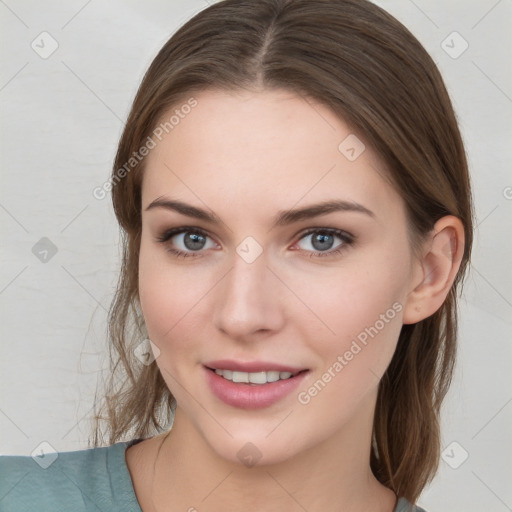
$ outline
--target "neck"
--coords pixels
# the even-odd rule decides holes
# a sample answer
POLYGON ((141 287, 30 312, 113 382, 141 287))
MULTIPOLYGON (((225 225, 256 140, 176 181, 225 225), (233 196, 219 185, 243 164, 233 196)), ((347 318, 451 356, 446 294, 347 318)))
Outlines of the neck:
POLYGON ((151 496, 156 511, 175 510, 202 512, 222 510, 227 512, 243 510, 247 512, 303 511, 314 512, 338 511, 349 512, 375 511, 392 512, 396 502, 395 494, 378 482, 372 473, 369 466, 374 406, 376 396, 368 398, 370 407, 362 407, 359 416, 355 416, 351 422, 325 440, 279 463, 270 465, 247 467, 221 458, 214 452, 181 409, 177 408, 173 426, 170 432, 163 437, 155 460, 151 496))

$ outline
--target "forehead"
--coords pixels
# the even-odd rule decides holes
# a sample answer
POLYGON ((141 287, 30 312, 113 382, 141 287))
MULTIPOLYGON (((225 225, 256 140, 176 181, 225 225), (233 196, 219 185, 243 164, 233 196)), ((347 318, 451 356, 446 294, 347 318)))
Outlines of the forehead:
MULTIPOLYGON (((198 204, 198 199, 215 210, 237 208, 241 211, 259 207, 275 210, 327 199, 341 199, 361 202, 373 210, 386 210, 400 198, 388 181, 384 165, 370 147, 352 132, 349 126, 325 106, 289 91, 231 92, 208 90, 192 95, 197 103, 192 109, 184 109, 177 123, 165 134, 148 155, 143 183, 143 207, 160 195, 169 194, 198 204)), ((176 105, 162 119, 167 120, 181 105, 176 105)))

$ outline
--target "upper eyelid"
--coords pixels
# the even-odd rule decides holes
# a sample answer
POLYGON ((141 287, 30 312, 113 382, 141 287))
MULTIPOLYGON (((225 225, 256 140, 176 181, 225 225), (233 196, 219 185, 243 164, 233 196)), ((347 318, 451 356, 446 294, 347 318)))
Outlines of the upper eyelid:
POLYGON ((206 230, 201 228, 190 226, 185 226, 183 227, 178 227, 174 228, 166 229, 156 236, 157 239, 168 239, 174 236, 188 232, 199 233, 207 236, 210 238, 215 239, 215 237, 206 230))
POLYGON ((348 238, 354 239, 356 237, 349 232, 343 229, 337 228, 327 228, 321 227, 317 228, 313 227, 314 228, 307 228, 299 232, 296 236, 301 236, 301 238, 310 234, 318 232, 323 232, 323 231, 334 234, 334 235, 339 236, 346 235, 347 239, 348 238))

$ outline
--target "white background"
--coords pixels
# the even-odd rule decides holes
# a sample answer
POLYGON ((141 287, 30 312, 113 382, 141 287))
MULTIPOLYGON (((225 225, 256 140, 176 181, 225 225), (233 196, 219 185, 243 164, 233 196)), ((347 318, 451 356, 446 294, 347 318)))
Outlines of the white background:
MULTIPOLYGON (((87 448, 96 377, 106 365, 105 318, 115 285, 119 261, 118 232, 109 197, 97 201, 91 191, 108 179, 119 136, 142 75, 160 48, 180 25, 208 4, 201 0, 58 1, 9 0, 0 2, 2 45, 0 88, 1 118, 1 155, 0 224, 2 231, 0 283, 1 332, 0 393, 0 453, 29 454, 44 440, 60 451, 87 448), (60 45, 53 54, 44 60, 30 46, 46 30, 60 45), (44 264, 31 250, 42 237, 50 238, 58 252, 44 264)), ((379 4, 405 24, 425 46, 440 67, 453 100, 468 151, 475 198, 477 229, 472 266, 461 305, 460 350, 456 376, 443 412, 443 449, 448 447, 436 478, 418 502, 429 511, 512 511, 511 465, 512 371, 511 326, 512 292, 510 267, 512 210, 511 142, 512 84, 510 65, 512 6, 511 0, 445 1, 379 0, 379 4), (446 53, 441 45, 444 40, 457 51, 467 42, 470 47, 456 59, 446 53), (455 30, 463 37, 449 36, 455 30)))

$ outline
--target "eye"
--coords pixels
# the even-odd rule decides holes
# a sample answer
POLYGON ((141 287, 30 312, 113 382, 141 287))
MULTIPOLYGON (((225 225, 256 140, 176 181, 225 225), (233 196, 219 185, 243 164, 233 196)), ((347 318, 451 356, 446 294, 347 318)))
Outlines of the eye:
POLYGON ((216 247, 216 245, 205 232, 196 228, 188 227, 181 227, 179 228, 174 228, 166 231, 156 238, 157 241, 167 246, 166 249, 171 253, 179 257, 196 257, 201 255, 199 254, 194 254, 200 252, 204 249, 208 249, 216 247), (208 245, 208 239, 210 239, 210 245, 208 245))
MULTIPOLYGON (((191 227, 181 227, 169 229, 165 231, 156 238, 157 242, 164 244, 167 251, 180 258, 191 257, 198 257, 202 256, 203 249, 209 249, 214 248, 218 245, 211 240, 210 236, 200 229, 191 227)), ((318 257, 333 256, 338 254, 345 250, 354 243, 354 236, 344 231, 332 228, 313 228, 302 234, 300 240, 311 239, 300 250, 310 253, 310 257, 318 257), (336 237, 340 242, 333 247, 336 237)))
POLYGON ((320 257, 337 255, 348 248, 354 241, 354 237, 350 234, 344 231, 332 228, 318 228, 309 230, 301 236, 301 240, 308 239, 310 240, 305 244, 306 248, 302 247, 306 252, 311 252, 310 257, 320 257), (334 246, 336 237, 341 241, 338 244, 334 246))

